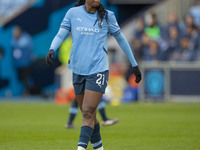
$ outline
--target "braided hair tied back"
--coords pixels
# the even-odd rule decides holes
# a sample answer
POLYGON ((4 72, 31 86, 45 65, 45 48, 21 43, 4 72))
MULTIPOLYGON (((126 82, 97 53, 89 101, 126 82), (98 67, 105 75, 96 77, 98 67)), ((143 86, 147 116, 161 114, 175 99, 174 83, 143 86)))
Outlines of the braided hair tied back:
POLYGON ((75 7, 77 7, 85 4, 85 0, 78 0, 76 4, 75 2, 75 7))

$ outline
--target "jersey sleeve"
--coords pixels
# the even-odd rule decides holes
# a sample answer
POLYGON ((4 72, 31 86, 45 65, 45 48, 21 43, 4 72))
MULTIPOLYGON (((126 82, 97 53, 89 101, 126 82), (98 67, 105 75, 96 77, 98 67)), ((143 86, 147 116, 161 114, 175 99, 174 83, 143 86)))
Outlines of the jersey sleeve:
POLYGON ((120 33, 120 28, 117 21, 115 16, 113 12, 112 12, 110 13, 109 14, 109 19, 108 17, 109 21, 108 19, 109 23, 109 33, 113 36, 114 36, 120 33))
POLYGON ((71 31, 71 20, 72 16, 71 9, 69 10, 68 11, 65 16, 62 22, 60 27, 68 30, 71 31))

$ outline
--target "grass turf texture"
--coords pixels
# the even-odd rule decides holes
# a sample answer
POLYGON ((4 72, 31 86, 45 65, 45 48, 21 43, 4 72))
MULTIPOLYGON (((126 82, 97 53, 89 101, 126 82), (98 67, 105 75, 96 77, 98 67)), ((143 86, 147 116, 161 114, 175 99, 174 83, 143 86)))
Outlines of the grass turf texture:
MULTIPOLYGON (((160 103, 140 103, 136 104, 123 105, 116 107, 106 106, 108 116, 112 118, 118 117, 121 121, 117 124, 109 127, 101 127, 102 138, 105 150, 200 150, 200 104, 160 103)), ((39 102, 35 103, 23 102, 0 102, 0 150, 76 150, 80 130, 70 130, 63 128, 68 118, 68 110, 69 106, 57 105, 50 103, 39 102)), ((81 113, 79 113, 74 123, 77 127, 81 125, 81 113)), ((87 150, 92 150, 90 143, 87 150)))

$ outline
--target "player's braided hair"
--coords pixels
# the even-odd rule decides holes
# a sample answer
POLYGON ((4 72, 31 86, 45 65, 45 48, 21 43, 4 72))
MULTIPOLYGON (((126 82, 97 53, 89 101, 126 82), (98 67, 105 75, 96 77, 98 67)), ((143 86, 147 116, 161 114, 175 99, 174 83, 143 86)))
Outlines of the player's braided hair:
MULTIPOLYGON (((98 14, 97 19, 94 24, 95 25, 98 21, 98 25, 101 26, 104 18, 105 18, 107 22, 108 20, 108 13, 104 6, 101 4, 97 7, 97 10, 98 14)), ((76 4, 75 3, 75 7, 80 6, 85 4, 85 0, 78 0, 76 4)))

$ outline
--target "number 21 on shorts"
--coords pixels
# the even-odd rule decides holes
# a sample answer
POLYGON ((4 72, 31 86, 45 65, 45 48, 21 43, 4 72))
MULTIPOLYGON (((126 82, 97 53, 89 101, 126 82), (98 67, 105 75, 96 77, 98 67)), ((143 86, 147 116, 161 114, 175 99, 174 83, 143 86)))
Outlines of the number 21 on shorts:
POLYGON ((98 86, 102 87, 100 86, 104 85, 105 81, 105 75, 103 74, 99 74, 101 73, 97 74, 97 78, 99 79, 96 80, 96 84, 98 84, 98 86))

